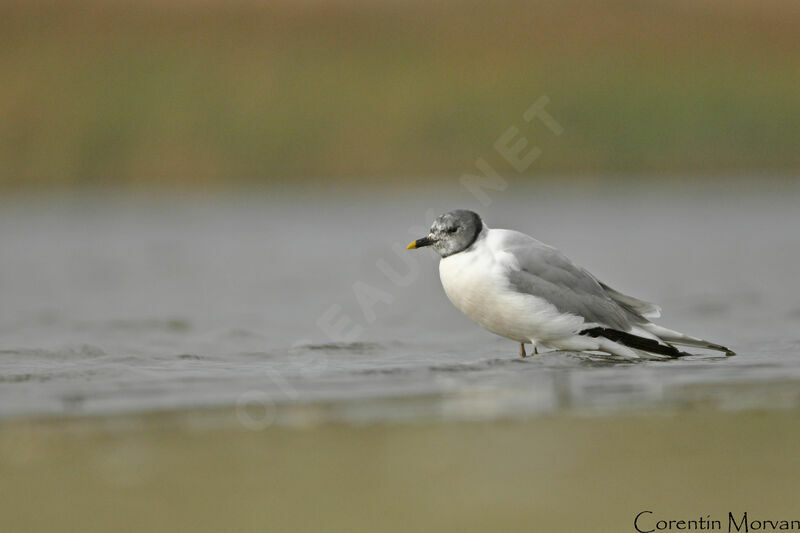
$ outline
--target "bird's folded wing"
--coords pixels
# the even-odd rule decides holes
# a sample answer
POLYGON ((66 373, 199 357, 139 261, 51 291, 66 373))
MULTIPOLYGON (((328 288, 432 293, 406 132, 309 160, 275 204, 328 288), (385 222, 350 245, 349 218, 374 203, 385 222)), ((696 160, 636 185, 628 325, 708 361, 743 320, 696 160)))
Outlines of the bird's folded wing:
POLYGON ((632 305, 628 308, 619 304, 607 291, 605 287, 589 272, 573 263, 560 251, 521 233, 509 231, 504 237, 498 250, 513 257, 508 263, 507 277, 515 290, 544 299, 554 305, 558 311, 583 317, 586 323, 595 323, 627 332, 633 323, 644 320, 632 305))
POLYGON ((600 282, 600 284, 607 294, 619 304, 632 312, 646 318, 651 319, 657 318, 661 316, 661 308, 657 305, 619 292, 604 283, 600 282))

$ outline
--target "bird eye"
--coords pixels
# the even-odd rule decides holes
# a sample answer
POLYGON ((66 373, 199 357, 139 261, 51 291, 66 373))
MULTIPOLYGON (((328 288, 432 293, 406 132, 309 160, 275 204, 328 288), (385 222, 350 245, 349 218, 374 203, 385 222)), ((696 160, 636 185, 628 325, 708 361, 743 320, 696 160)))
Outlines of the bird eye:
POLYGON ((451 234, 456 232, 457 230, 457 228, 455 227, 451 227, 451 228, 446 229, 447 233, 451 233, 451 234))

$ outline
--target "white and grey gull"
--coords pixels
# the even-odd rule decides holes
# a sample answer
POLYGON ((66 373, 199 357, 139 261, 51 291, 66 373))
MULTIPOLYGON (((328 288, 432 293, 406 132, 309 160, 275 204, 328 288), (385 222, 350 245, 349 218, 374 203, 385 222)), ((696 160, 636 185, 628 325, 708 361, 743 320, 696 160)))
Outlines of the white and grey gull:
POLYGON ((730 356, 735 353, 724 346, 677 332, 655 324, 650 320, 660 317, 661 310, 657 305, 620 293, 600 281, 585 269, 576 265, 557 249, 518 231, 488 228, 479 215, 469 210, 455 210, 439 216, 433 223, 428 235, 411 243, 409 249, 432 247, 441 257, 439 268, 442 285, 450 301, 472 320, 491 332, 520 343, 520 356, 526 357, 525 344, 532 344, 536 354, 540 346, 558 350, 600 352, 631 358, 644 356, 675 357, 690 355, 675 346, 688 346, 720 351, 730 356))

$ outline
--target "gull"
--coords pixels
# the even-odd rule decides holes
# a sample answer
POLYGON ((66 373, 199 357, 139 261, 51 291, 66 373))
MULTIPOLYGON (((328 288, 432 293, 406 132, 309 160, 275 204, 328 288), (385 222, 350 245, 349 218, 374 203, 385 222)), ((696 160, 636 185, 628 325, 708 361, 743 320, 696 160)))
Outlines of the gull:
POLYGON ((488 228, 479 215, 469 210, 455 210, 435 218, 428 235, 409 244, 408 250, 431 246, 441 257, 439 267, 441 283, 450 301, 473 321, 491 332, 519 343, 521 357, 527 356, 525 344, 533 344, 533 353, 537 355, 539 346, 568 351, 600 352, 628 358, 652 357, 669 358, 691 355, 675 347, 688 346, 720 351, 730 356, 736 354, 726 347, 654 324, 650 319, 661 317, 661 309, 656 305, 624 294, 603 283, 585 269, 576 265, 557 249, 518 231, 488 228))

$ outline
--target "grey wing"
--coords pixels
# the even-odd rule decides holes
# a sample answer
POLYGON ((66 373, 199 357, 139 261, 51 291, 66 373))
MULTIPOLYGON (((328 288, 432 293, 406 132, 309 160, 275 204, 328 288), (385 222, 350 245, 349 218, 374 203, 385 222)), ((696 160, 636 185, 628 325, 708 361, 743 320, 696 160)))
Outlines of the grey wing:
POLYGON ((584 318, 585 321, 624 331, 629 331, 633 324, 646 321, 633 305, 621 305, 591 273, 573 263, 560 251, 530 238, 529 242, 521 242, 506 247, 506 251, 511 252, 519 261, 520 269, 509 271, 510 282, 516 290, 543 298, 555 306, 560 312, 573 314, 584 318))
POLYGON ((661 316, 661 308, 657 305, 619 292, 602 282, 599 283, 608 295, 621 306, 630 312, 643 318, 657 318, 661 316))

